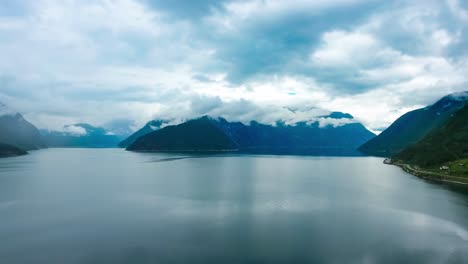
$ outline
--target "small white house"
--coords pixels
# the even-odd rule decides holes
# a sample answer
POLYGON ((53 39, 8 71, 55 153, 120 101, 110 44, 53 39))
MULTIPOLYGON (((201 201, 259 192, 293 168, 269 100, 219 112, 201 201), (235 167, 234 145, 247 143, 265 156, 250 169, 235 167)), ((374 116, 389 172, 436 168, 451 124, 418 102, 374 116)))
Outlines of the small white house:
POLYGON ((450 167, 443 165, 445 166, 442 166, 441 165, 440 170, 448 170, 449 168, 450 167))

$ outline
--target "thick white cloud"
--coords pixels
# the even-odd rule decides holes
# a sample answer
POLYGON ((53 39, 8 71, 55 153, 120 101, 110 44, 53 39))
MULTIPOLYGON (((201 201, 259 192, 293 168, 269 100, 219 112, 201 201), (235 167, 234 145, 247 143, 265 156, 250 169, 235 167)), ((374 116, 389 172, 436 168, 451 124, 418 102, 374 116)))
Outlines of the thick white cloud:
POLYGON ((313 49, 310 58, 317 69, 324 69, 335 72, 335 76, 341 76, 348 79, 349 83, 361 84, 369 87, 361 92, 344 96, 337 96, 322 105, 330 109, 342 110, 347 109, 360 119, 370 128, 376 130, 381 130, 398 117, 408 111, 431 103, 449 93, 467 90, 468 78, 468 57, 462 54, 453 58, 446 55, 449 48, 460 41, 461 33, 452 34, 441 26, 432 14, 435 10, 416 11, 414 5, 400 9, 392 10, 377 15, 373 14, 368 21, 350 30, 333 30, 322 34, 320 43, 317 48, 313 49), (394 39, 388 38, 385 30, 392 25, 402 33, 413 36, 402 40, 419 42, 428 44, 419 49, 408 50, 393 43, 394 39), (402 20, 405 26, 399 25, 402 20), (426 22, 431 19, 435 21, 426 22))
POLYGON ((314 64, 319 66, 340 67, 359 67, 373 62, 377 60, 382 56, 386 57, 392 55, 390 51, 383 50, 375 37, 367 33, 361 32, 349 32, 336 30, 334 31, 324 33, 322 37, 322 44, 319 49, 315 50, 311 56, 314 64))
POLYGON ((206 8, 195 9, 193 18, 188 11, 177 17, 173 12, 182 12, 183 6, 168 10, 158 5, 153 6, 138 0, 117 0, 77 1, 40 0, 22 2, 21 8, 11 10, 15 5, 0 5, 0 100, 25 114, 27 118, 42 128, 60 129, 66 124, 85 122, 102 125, 114 119, 136 120, 136 127, 153 118, 181 120, 206 114, 224 116, 228 119, 246 121, 253 119, 274 124, 279 118, 289 123, 315 120, 329 111, 341 111, 350 113, 374 131, 384 128, 404 112, 430 103, 447 93, 466 90, 468 66, 467 35, 467 9, 460 1, 394 1, 390 3, 368 0, 309 1, 247 0, 217 2, 207 1, 206 8), (292 112, 285 107, 310 110, 292 112))
POLYGON ((69 134, 75 136, 82 136, 87 135, 87 132, 85 128, 79 126, 71 125, 67 125, 63 127, 63 132, 67 134, 69 134))

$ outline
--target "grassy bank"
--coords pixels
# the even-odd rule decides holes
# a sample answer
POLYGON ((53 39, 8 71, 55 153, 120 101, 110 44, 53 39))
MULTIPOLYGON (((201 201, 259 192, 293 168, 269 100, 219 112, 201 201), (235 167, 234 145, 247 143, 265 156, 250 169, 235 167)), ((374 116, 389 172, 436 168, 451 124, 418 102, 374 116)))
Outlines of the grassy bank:
POLYGON ((443 169, 441 169, 442 166, 433 167, 425 168, 421 168, 410 164, 406 164, 401 162, 396 161, 392 161, 391 164, 401 167, 405 171, 420 178, 437 182, 444 183, 452 185, 463 186, 468 187, 468 159, 454 161, 446 164, 445 164, 443 169))

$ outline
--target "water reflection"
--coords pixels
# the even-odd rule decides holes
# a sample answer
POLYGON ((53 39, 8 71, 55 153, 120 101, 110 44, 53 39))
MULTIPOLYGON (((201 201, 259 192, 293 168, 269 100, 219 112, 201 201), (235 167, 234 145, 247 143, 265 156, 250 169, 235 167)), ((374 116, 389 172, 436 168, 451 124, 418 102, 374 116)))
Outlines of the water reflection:
POLYGON ((0 160, 0 238, 0 255, 5 263, 293 263, 466 263, 468 259, 468 200, 465 194, 451 191, 443 186, 430 184, 408 175, 395 167, 383 165, 380 159, 368 158, 332 158, 277 156, 187 156, 164 154, 134 153, 118 150, 82 150, 50 149, 15 159, 0 160))

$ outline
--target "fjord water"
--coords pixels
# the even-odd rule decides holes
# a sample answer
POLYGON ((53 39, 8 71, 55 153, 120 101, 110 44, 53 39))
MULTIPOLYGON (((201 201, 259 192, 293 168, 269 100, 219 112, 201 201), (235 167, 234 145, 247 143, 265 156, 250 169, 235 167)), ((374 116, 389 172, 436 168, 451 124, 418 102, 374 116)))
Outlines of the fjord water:
POLYGON ((405 173, 399 168, 382 164, 381 158, 363 157, 245 156, 193 156, 173 154, 148 154, 127 152, 119 149, 49 149, 33 152, 28 156, 0 159, 0 263, 290 263, 468 263, 468 195, 443 186, 426 182, 405 173))

